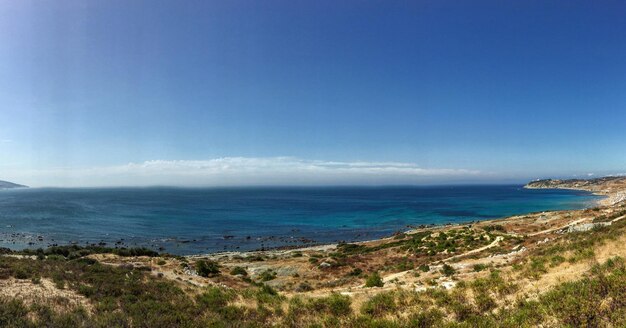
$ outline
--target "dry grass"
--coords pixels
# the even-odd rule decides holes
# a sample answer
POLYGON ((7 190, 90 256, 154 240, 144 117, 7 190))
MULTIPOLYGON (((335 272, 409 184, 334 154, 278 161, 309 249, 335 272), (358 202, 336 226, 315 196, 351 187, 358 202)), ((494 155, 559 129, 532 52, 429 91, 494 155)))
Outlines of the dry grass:
POLYGON ((52 305, 54 310, 59 311, 66 311, 80 307, 91 311, 93 307, 87 298, 73 290, 67 289, 58 289, 52 280, 45 278, 41 278, 35 282, 29 279, 25 280, 10 278, 4 280, 0 280, 0 297, 5 297, 22 301, 26 305, 41 303, 52 305))

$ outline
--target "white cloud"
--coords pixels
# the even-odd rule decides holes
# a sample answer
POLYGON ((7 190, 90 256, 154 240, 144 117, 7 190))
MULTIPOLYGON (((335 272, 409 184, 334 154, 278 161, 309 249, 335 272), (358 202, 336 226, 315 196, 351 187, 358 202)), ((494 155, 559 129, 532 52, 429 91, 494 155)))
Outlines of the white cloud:
POLYGON ((36 186, 135 186, 162 185, 187 186, 234 186, 257 185, 369 185, 392 184, 415 184, 475 179, 482 175, 478 171, 462 169, 422 168, 413 163, 387 162, 347 162, 312 160, 306 160, 290 157, 251 158, 247 157, 226 157, 206 160, 154 160, 141 163, 130 163, 123 165, 88 168, 62 168, 47 170, 36 170, 28 172, 21 172, 22 180, 36 186))

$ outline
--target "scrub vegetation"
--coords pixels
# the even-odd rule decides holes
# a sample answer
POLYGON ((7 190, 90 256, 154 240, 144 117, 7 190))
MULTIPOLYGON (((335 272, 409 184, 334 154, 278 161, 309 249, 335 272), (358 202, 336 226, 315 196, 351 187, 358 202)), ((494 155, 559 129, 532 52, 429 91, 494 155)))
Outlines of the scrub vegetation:
MULTIPOLYGON (((621 223, 587 232, 569 234, 555 244, 536 250, 505 273, 498 269, 481 266, 472 267, 470 271, 482 273, 480 277, 457 282, 456 287, 449 289, 435 287, 420 291, 395 288, 380 291, 356 304, 352 296, 336 293, 320 295, 283 294, 264 283, 274 279, 276 273, 270 270, 260 272, 258 281, 252 281, 245 288, 230 288, 214 285, 196 288, 155 274, 150 267, 103 264, 88 255, 93 254, 76 247, 65 249, 56 248, 24 253, 14 253, 0 257, 0 281, 17 280, 35 284, 51 280, 57 289, 66 290, 85 299, 85 305, 68 306, 69 301, 60 297, 45 302, 6 297, 0 297, 0 327, 11 327, 279 327, 519 327, 528 327, 545 324, 576 326, 620 326, 626 324, 626 267, 622 257, 614 257, 594 265, 578 279, 556 285, 535 298, 525 299, 518 293, 523 279, 539 279, 552 268, 565 264, 594 259, 594 248, 624 235, 625 225, 621 223)), ((211 261, 199 260, 195 263, 199 275, 220 275, 220 265, 211 261)), ((367 287, 381 287, 385 284, 377 272, 363 278, 367 287)), ((234 267, 227 272, 245 278, 248 274, 243 267, 234 267)), ((439 269, 442 276, 455 275, 453 267, 446 264, 439 269)), ((415 272, 427 272, 430 268, 421 265, 415 272)))
POLYGON ((612 258, 602 264, 595 265, 581 280, 561 284, 534 300, 518 299, 512 307, 500 308, 497 300, 515 292, 517 287, 513 282, 504 280, 497 270, 491 271, 488 276, 461 285, 451 290, 431 289, 424 292, 407 291, 399 289, 377 293, 356 309, 350 297, 334 293, 323 297, 285 297, 266 285, 237 290, 212 286, 193 291, 182 288, 174 282, 153 276, 140 268, 118 268, 83 259, 20 259, 3 256, 0 260, 1 279, 35 280, 48 278, 58 282, 59 288, 67 288, 85 297, 93 306, 89 309, 81 306, 69 309, 62 306, 64 300, 26 304, 18 299, 0 298, 0 327, 113 327, 272 327, 401 327, 482 326, 528 327, 546 323, 574 326, 601 326, 611 324, 618 326, 626 324, 626 270, 623 258, 612 258))
POLYGON ((545 326, 588 327, 626 327, 626 250, 622 246, 626 241, 625 200, 611 205, 584 210, 535 213, 487 222, 450 226, 420 228, 375 241, 322 246, 318 248, 182 257, 160 254, 148 249, 65 246, 15 252, 0 248, 0 327, 464 327, 528 327, 545 326))

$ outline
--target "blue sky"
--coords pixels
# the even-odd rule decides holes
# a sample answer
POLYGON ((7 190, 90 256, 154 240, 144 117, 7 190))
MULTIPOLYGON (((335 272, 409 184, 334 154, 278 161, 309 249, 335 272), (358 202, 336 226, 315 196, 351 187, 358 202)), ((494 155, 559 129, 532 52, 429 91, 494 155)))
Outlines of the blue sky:
POLYGON ((269 184, 401 184, 523 181, 537 177, 614 174, 626 172, 626 3, 618 1, 267 1, 30 1, 0 1, 0 178, 40 186, 179 184, 202 185, 269 184))

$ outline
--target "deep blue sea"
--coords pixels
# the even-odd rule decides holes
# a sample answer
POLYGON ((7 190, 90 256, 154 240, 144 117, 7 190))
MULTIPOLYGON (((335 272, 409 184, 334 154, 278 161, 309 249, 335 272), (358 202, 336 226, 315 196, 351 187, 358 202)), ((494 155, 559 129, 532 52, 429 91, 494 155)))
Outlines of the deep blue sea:
POLYGON ((285 246, 308 245, 318 243, 365 240, 386 236, 411 226, 466 222, 547 210, 579 209, 591 206, 599 198, 586 192, 565 190, 529 190, 514 186, 383 187, 283 188, 226 188, 222 189, 156 188, 72 189, 38 189, 0 190, 0 246, 15 249, 46 247, 50 245, 101 243, 111 247, 143 246, 175 254, 194 254, 221 251, 246 250, 285 246))

